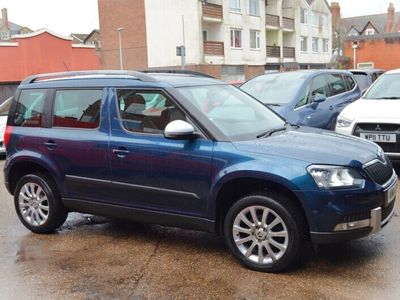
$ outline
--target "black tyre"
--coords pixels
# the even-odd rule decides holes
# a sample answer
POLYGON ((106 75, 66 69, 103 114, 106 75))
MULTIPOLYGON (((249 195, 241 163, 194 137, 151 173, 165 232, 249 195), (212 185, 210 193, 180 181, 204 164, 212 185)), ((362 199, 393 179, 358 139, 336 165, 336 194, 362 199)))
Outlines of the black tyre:
POLYGON ((305 222, 298 207, 285 197, 274 193, 267 193, 263 194, 255 194, 246 196, 238 200, 229 210, 225 218, 224 227, 224 231, 225 239, 229 248, 236 258, 245 266, 256 271, 271 272, 279 272, 284 270, 293 265, 297 260, 301 252, 305 239, 305 222))
POLYGON ((62 204, 54 182, 49 178, 43 174, 30 174, 22 177, 17 184, 14 194, 14 202, 17 215, 24 226, 33 232, 38 233, 49 233, 53 231, 64 223, 68 215, 67 211, 62 204))

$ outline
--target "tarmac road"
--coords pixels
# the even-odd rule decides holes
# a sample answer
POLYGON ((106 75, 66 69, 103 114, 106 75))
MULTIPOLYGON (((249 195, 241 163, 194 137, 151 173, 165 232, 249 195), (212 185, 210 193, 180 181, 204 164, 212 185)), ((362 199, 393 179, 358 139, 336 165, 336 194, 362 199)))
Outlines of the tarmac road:
MULTIPOLYGON (((221 238, 211 234, 165 227, 122 222, 88 215, 72 214, 58 233, 47 235, 32 234, 21 225, 14 211, 12 199, 2 184, 0 186, 0 299, 175 299, 317 299, 400 299, 400 219, 398 215, 377 235, 344 244, 320 247, 315 250, 311 246, 307 247, 305 260, 295 270, 281 274, 267 274, 251 271, 241 267, 229 253, 221 238)), ((400 189, 396 195, 400 200, 400 189)))

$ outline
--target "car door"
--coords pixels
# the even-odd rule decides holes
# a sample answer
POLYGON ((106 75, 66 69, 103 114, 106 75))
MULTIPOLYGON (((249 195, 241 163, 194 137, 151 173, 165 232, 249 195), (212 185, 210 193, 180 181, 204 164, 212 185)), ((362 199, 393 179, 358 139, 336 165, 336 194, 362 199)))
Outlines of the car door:
POLYGON ((305 88, 300 100, 299 100, 294 109, 295 113, 298 115, 299 125, 328 129, 329 123, 330 118, 332 113, 329 105, 326 100, 320 103, 316 103, 314 100, 317 95, 325 97, 329 97, 329 91, 328 84, 326 78, 324 74, 320 74, 313 78, 310 82, 305 88))
POLYGON ((107 188, 104 183, 111 180, 111 173, 108 158, 109 129, 107 119, 108 109, 105 103, 106 99, 103 95, 103 88, 83 89, 75 88, 73 89, 59 89, 52 91, 52 104, 47 106, 45 115, 49 117, 46 121, 46 126, 37 132, 41 152, 57 172, 62 182, 61 197, 71 200, 107 201, 107 188))
POLYGON ((213 142, 200 135, 197 139, 185 140, 174 140, 165 138, 163 134, 166 125, 173 120, 189 120, 187 116, 165 91, 160 90, 116 89, 113 99, 114 103, 111 107, 111 132, 110 149, 114 198, 119 204, 148 210, 168 212, 178 214, 201 216, 206 216, 208 194, 210 187, 210 177, 213 142))

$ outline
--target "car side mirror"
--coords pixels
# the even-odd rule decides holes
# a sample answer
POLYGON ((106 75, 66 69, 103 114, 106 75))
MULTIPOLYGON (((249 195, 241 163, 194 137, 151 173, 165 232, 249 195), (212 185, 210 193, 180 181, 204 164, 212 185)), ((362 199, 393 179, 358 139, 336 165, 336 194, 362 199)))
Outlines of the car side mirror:
POLYGON ((170 139, 175 139, 179 140, 190 139, 194 137, 195 136, 194 132, 195 130, 193 126, 187 122, 185 121, 180 120, 176 120, 171 122, 165 127, 164 133, 164 137, 170 139))
POLYGON ((326 96, 322 94, 319 94, 319 93, 315 95, 313 99, 313 102, 316 103, 320 103, 325 101, 326 100, 326 96))

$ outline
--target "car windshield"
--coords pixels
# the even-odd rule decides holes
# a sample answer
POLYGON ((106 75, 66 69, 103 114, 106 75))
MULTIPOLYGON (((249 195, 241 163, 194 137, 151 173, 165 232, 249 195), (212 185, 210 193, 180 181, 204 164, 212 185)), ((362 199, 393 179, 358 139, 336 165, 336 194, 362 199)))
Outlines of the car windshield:
POLYGON ((202 116, 205 116, 208 121, 214 126, 228 139, 232 141, 247 140, 254 139, 272 130, 285 128, 285 121, 261 103, 246 94, 239 89, 229 85, 212 85, 210 86, 204 86, 184 87, 178 89, 182 95, 192 103, 202 116))
POLYGON ((368 77, 368 74, 362 73, 353 73, 353 75, 355 78, 359 86, 362 91, 366 90, 370 85, 370 81, 368 77))
POLYGON ((384 74, 378 79, 365 96, 364 99, 400 99, 400 84, 399 86, 400 78, 400 74, 384 74))
POLYGON ((11 97, 9 98, 3 102, 0 106, 0 116, 7 116, 10 109, 12 103, 13 97, 11 97))
POLYGON ((265 104, 279 105, 282 106, 291 102, 296 95, 303 84, 305 79, 304 73, 300 72, 289 72, 285 73, 278 73, 259 76, 250 80, 240 87, 240 88, 265 104))

